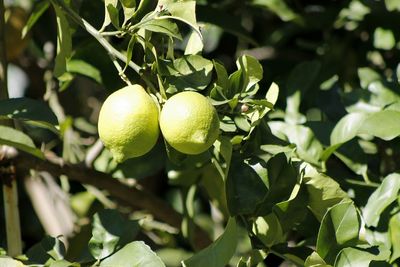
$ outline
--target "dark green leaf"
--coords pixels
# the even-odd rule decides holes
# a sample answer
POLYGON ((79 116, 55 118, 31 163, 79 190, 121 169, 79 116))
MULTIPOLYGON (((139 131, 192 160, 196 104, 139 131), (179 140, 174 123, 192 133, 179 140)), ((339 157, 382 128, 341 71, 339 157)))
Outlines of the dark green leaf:
POLYGON ((119 29, 120 28, 119 13, 118 9, 112 4, 111 3, 107 5, 107 9, 111 22, 115 28, 119 29))
POLYGON ((116 9, 117 8, 118 0, 104 0, 104 3, 105 15, 103 24, 101 28, 101 31, 105 29, 111 22, 111 14, 109 13, 108 6, 110 5, 116 9))
POLYGON ((63 260, 66 250, 64 245, 58 238, 54 238, 47 236, 40 242, 32 247, 25 253, 28 258, 30 263, 43 264, 49 264, 58 260, 63 260))
POLYGON ((230 259, 231 259, 235 252, 238 240, 237 226, 234 218, 229 218, 229 220, 225 230, 223 234, 214 242, 211 245, 197 253, 189 259, 183 261, 182 264, 185 267, 202 267, 206 266, 211 267, 219 267, 227 265, 230 259))
POLYGON ((20 131, 14 129, 10 127, 0 125, 0 144, 11 146, 31 154, 39 158, 44 159, 44 156, 41 150, 36 148, 36 147, 31 138, 27 135, 20 131))
POLYGON ((165 264, 161 260, 151 249, 151 248, 142 241, 135 241, 127 244, 111 256, 100 262, 100 267, 130 267, 134 266, 147 267, 165 267, 165 264))
POLYGON ((179 29, 176 23, 172 22, 170 19, 166 18, 155 18, 153 19, 148 21, 140 25, 140 28, 143 29, 154 32, 162 33, 180 40, 182 39, 179 29))
POLYGON ((47 128, 51 128, 57 131, 54 126, 59 124, 57 118, 51 109, 43 102, 36 100, 28 98, 11 98, 13 99, 0 100, 0 119, 17 119, 22 120, 35 121, 42 124, 47 128))
POLYGON ((262 202, 267 194, 268 190, 261 178, 254 169, 238 157, 234 157, 232 160, 228 175, 226 182, 226 189, 228 208, 231 216, 250 214, 254 213, 258 204, 262 202))

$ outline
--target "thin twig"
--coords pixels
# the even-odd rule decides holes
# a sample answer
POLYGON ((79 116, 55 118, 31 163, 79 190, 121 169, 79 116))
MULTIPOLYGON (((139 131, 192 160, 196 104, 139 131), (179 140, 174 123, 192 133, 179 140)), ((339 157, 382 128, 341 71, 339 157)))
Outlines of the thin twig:
MULTIPOLYGON (((80 17, 77 13, 70 8, 61 0, 51 0, 52 3, 58 5, 72 20, 83 28, 99 42, 107 52, 109 55, 113 55, 118 59, 125 63, 128 61, 126 55, 123 54, 116 49, 107 41, 102 34, 98 31, 89 23, 84 19, 80 17)), ((141 67, 132 61, 129 61, 128 66, 132 68, 146 83, 151 89, 155 88, 153 84, 146 76, 142 75, 141 67)), ((113 58, 110 59, 113 60, 113 58)))
MULTIPOLYGON (((50 173, 54 176, 66 175, 71 180, 77 181, 81 183, 91 185, 101 190, 106 190, 110 195, 119 200, 134 207, 143 209, 154 215, 154 217, 169 224, 174 227, 180 229, 183 218, 182 215, 175 210, 163 200, 149 192, 130 186, 118 179, 111 177, 111 175, 78 165, 62 164, 59 158, 55 156, 46 156, 47 160, 43 161, 28 154, 20 153, 13 161, 18 171, 25 173, 32 169, 39 171, 46 171, 50 173)), ((210 244, 211 240, 206 232, 198 226, 195 227, 194 240, 195 249, 203 248, 210 244)))

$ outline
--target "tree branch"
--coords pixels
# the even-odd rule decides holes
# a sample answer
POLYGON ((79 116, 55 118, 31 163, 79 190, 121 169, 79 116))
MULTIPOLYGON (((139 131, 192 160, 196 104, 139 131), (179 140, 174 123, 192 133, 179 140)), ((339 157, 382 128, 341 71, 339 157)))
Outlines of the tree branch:
MULTIPOLYGON (((180 229, 183 218, 182 215, 175 210, 163 200, 149 192, 127 185, 120 180, 112 177, 108 174, 104 173, 77 165, 63 164, 61 160, 57 158, 47 156, 47 161, 43 161, 31 155, 21 153, 12 161, 19 172, 29 172, 30 168, 40 171, 46 171, 56 176, 64 174, 71 180, 94 186, 99 189, 106 190, 114 197, 132 206, 146 210, 152 214, 157 218, 167 223, 176 228, 180 229)), ((195 249, 200 249, 206 247, 212 242, 206 232, 196 225, 194 241, 194 245, 195 249)))

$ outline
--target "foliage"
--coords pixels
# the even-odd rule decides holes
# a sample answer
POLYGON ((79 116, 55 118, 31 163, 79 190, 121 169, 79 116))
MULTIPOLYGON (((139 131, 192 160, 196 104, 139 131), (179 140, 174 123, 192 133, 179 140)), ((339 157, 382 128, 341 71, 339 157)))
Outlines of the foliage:
MULTIPOLYGON (((37 203, 30 187, 21 192, 22 232, 25 243, 24 254, 13 259, 0 249, 0 266, 239 266, 277 266, 283 262, 291 266, 400 266, 400 212, 399 204, 400 176, 400 75, 400 33, 398 26, 400 0, 377 1, 355 0, 325 2, 257 0, 239 1, 110 0, 98 1, 37 0, 15 2, 31 12, 22 34, 30 38, 27 50, 11 63, 23 70, 30 83, 25 95, 0 101, 0 120, 12 119, 16 128, 0 125, 0 144, 14 147, 43 161, 49 153, 63 160, 62 171, 53 174, 55 162, 47 160, 47 172, 30 172, 31 178, 44 184, 52 202, 53 210, 33 213, 30 202, 37 203), (184 91, 196 91, 209 97, 218 112, 220 123, 220 135, 208 151, 198 155, 187 155, 176 151, 161 139, 149 154, 120 163, 114 161, 109 151, 98 142, 97 123, 99 108, 106 97, 127 83, 141 84, 161 107, 174 94, 184 91), (103 190, 102 183, 88 185, 70 176, 79 173, 71 171, 83 165, 116 180, 120 186, 141 190, 149 197, 134 205, 119 196, 133 191, 118 192, 103 190), (73 228, 59 232, 62 236, 48 237, 50 220, 62 226, 71 223, 73 228), (156 207, 162 203, 173 208, 176 214, 164 214, 156 207), (67 211, 65 217, 54 218, 61 206, 67 211), (154 207, 158 214, 140 207, 154 207), (161 218, 172 218, 168 223, 161 218)), ((5 238, 0 238, 0 246, 6 247, 5 238)))

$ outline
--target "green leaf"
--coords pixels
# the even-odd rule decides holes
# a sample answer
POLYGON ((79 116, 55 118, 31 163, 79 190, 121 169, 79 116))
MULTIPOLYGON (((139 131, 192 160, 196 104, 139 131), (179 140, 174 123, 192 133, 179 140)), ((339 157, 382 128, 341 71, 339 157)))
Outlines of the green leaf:
POLYGON ((71 55, 72 47, 72 41, 69 23, 68 22, 63 12, 58 5, 53 4, 56 13, 57 19, 57 54, 55 60, 54 73, 55 77, 59 78, 66 72, 67 68, 67 62, 71 55))
POLYGON ((5 267, 22 267, 26 266, 21 262, 8 257, 0 257, 0 266, 5 267))
POLYGON ((362 113, 350 113, 343 117, 335 126, 331 134, 330 138, 330 142, 331 146, 341 144, 351 140, 352 139, 357 135, 359 130, 362 126, 365 120, 368 116, 368 114, 362 113))
POLYGON ((390 258, 390 262, 392 263, 400 257, 400 213, 398 213, 393 216, 392 217, 389 222, 389 232, 388 230, 390 240, 392 245, 392 250, 393 252, 390 258))
POLYGON ((167 92, 174 93, 178 91, 191 90, 202 90, 206 88, 211 81, 213 65, 212 61, 206 59, 198 55, 187 55, 189 56, 184 56, 173 61, 165 60, 159 61, 159 70, 161 75, 165 77, 167 84, 169 87, 167 92))
POLYGON ((223 234, 215 241, 211 245, 197 253, 190 258, 182 262, 183 267, 217 267, 226 266, 229 262, 235 252, 238 240, 238 231, 235 219, 230 217, 227 225, 223 234))
POLYGON ((264 217, 258 217, 254 222, 252 226, 252 231, 256 236, 266 247, 270 247, 276 244, 281 243, 285 241, 284 234, 283 230, 279 221, 275 214, 272 213, 264 217))
POLYGON ((111 22, 111 14, 109 13, 108 6, 110 5, 116 9, 117 8, 118 0, 104 0, 104 6, 105 12, 104 21, 100 31, 103 31, 111 22))
MULTIPOLYGON (((139 28, 154 32, 163 33, 169 36, 176 38, 180 40, 182 39, 179 29, 176 23, 172 22, 170 19, 166 18, 157 18, 147 21, 139 26, 141 27, 139 28)), ((146 17, 142 19, 146 21, 146 17)))
POLYGON ((109 17, 111 22, 116 29, 120 29, 119 12, 116 6, 113 5, 113 3, 111 3, 106 6, 109 17))
POLYGON ((381 184, 372 194, 369 198, 367 203, 363 211, 363 217, 367 226, 377 226, 378 224, 381 213, 393 202, 397 200, 400 187, 400 174, 394 173, 389 175, 383 180, 381 184))
MULTIPOLYGON (((282 153, 280 153, 271 158, 267 163, 266 167, 267 173, 262 176, 268 190, 267 196, 264 198, 257 211, 257 215, 266 215, 270 213, 274 207, 276 209, 278 217, 283 214, 286 208, 284 202, 280 207, 276 205, 291 199, 291 196, 297 182, 297 172, 291 163, 287 160, 286 156, 282 153)), ((262 172, 264 167, 262 161, 261 164, 253 164, 253 169, 258 170, 258 174, 262 174, 262 172)), ((293 199, 296 195, 298 194, 293 194, 293 199)), ((294 218, 295 214, 292 214, 294 218)))
POLYGON ((394 35, 392 31, 388 29, 384 29, 380 27, 379 27, 375 29, 374 34, 374 47, 380 49, 387 50, 391 50, 396 45, 396 41, 394 35))
POLYGON ((357 133, 363 134, 367 134, 375 136, 388 141, 400 136, 400 112, 393 110, 382 110, 384 111, 377 112, 365 119, 361 127, 357 133))
POLYGON ((27 135, 20 131, 14 129, 10 127, 0 125, 0 144, 11 146, 33 155, 41 159, 44 159, 44 156, 41 150, 36 148, 36 147, 31 138, 27 135))
POLYGON ((333 265, 336 257, 342 248, 356 245, 359 239, 360 221, 359 215, 353 203, 354 202, 342 202, 330 208, 323 218, 320 227, 317 240, 316 251, 327 263, 333 265))
POLYGON ((133 240, 138 232, 139 228, 137 221, 133 221, 123 218, 121 214, 116 210, 103 210, 100 212, 95 214, 93 222, 92 237, 89 242, 89 248, 92 255, 97 259, 101 259, 107 257, 120 248, 133 240))
POLYGON ((320 160, 323 154, 323 147, 310 128, 300 125, 294 125, 278 121, 273 121, 268 124, 270 127, 273 134, 277 137, 296 145, 296 152, 302 160, 309 162, 316 165, 320 165, 320 160))
POLYGON ((305 170, 304 179, 305 183, 309 196, 309 201, 308 206, 318 220, 321 221, 327 210, 334 205, 344 200, 349 199, 347 194, 341 189, 339 184, 334 180, 325 174, 319 173, 309 165, 305 170))
POLYGON ((201 39, 201 33, 197 24, 196 18, 196 14, 195 10, 196 6, 196 1, 182 1, 178 2, 167 0, 159 0, 158 5, 162 5, 164 9, 172 15, 170 16, 164 16, 162 17, 171 18, 180 21, 190 26, 198 35, 201 39))
POLYGON ((362 67, 364 68, 360 68, 357 70, 360 81, 360 84, 362 88, 367 88, 372 82, 379 81, 382 79, 381 75, 372 69, 367 67, 362 67))
POLYGON ((142 241, 134 241, 126 245, 111 256, 100 262, 100 267, 130 267, 134 266, 147 267, 165 267, 165 264, 161 260, 151 249, 151 248, 142 241))
MULTIPOLYGON (((382 247, 358 248, 352 248, 344 248, 339 254, 335 263, 335 267, 347 267, 370 266, 376 266, 374 265, 369 265, 373 262, 384 261, 388 259, 390 255, 390 251, 382 247)), ((390 266, 388 265, 382 265, 385 266, 390 266)))
POLYGON ((273 105, 275 105, 278 99, 279 93, 279 86, 275 83, 273 82, 270 86, 266 94, 266 100, 273 105))
POLYGON ((22 31, 22 37, 23 39, 26 35, 28 33, 38 20, 49 7, 50 6, 50 2, 48 1, 40 1, 42 2, 37 2, 37 3, 34 7, 34 8, 27 22, 22 31))
POLYGON ((266 8, 270 10, 277 15, 284 21, 288 21, 297 20, 301 18, 284 2, 286 1, 278 0, 253 0, 251 3, 255 5, 260 6, 266 8))
POLYGON ((51 109, 43 102, 36 100, 28 98, 11 98, 13 99, 0 100, 0 119, 16 119, 30 122, 35 125, 44 127, 58 134, 58 130, 54 127, 59 124, 57 118, 51 109))
POLYGON ((254 213, 257 207, 264 199, 268 191, 266 186, 261 178, 253 168, 236 156, 237 157, 233 157, 226 182, 226 191, 228 208, 231 216, 250 214, 254 213))
POLYGON ((86 76, 92 79, 100 84, 102 84, 102 79, 100 71, 92 65, 82 60, 78 60, 72 59, 67 62, 67 71, 73 73, 82 74, 80 75, 86 76))
POLYGON ((64 245, 60 239, 46 236, 40 243, 36 244, 32 247, 25 253, 28 258, 30 263, 43 264, 50 264, 58 260, 63 260, 66 250, 64 245))
POLYGON ((396 0, 385 0, 385 4, 388 11, 400 11, 400 1, 396 0))
POLYGON ((326 263, 315 251, 308 257, 307 258, 305 262, 305 267, 331 267, 331 265, 326 264, 326 263))
POLYGON ((237 59, 236 63, 238 70, 241 70, 242 79, 241 82, 241 93, 246 93, 249 95, 253 95, 257 92, 258 88, 257 84, 263 77, 263 69, 261 65, 258 60, 251 56, 243 55, 237 59))
POLYGON ((186 45, 184 54, 186 55, 195 54, 201 54, 202 50, 203 50, 204 46, 203 42, 201 38, 196 31, 192 30, 190 34, 186 45))

